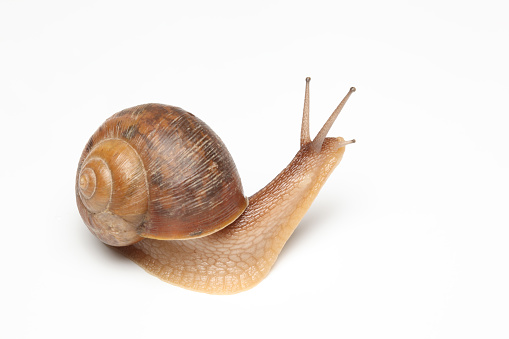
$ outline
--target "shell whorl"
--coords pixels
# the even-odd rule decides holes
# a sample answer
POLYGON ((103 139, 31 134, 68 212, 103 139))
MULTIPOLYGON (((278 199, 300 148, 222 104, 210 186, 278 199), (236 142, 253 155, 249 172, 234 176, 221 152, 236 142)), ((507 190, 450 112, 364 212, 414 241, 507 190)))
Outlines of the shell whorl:
POLYGON ((76 184, 77 201, 81 216, 91 231, 105 243, 115 246, 126 246, 144 238, 165 239, 183 239, 201 237, 220 230, 235 220, 247 208, 248 201, 244 195, 239 175, 230 154, 220 139, 207 125, 190 113, 176 107, 157 104, 146 104, 124 110, 110 117, 94 134, 85 148, 79 163, 76 184))
POLYGON ((93 149, 85 160, 78 175, 77 190, 80 198, 89 213, 89 227, 94 234, 105 243, 116 246, 122 246, 134 243, 142 239, 138 234, 137 229, 143 221, 148 208, 148 189, 145 171, 142 160, 137 153, 126 141, 118 139, 107 139, 99 142, 93 149))

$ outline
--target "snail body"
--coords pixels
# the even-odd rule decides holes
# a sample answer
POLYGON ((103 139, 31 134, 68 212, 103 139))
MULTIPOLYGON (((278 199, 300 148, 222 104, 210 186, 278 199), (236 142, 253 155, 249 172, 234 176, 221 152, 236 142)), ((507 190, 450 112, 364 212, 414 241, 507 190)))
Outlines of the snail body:
POLYGON ((355 141, 346 141, 342 138, 326 138, 326 134, 354 89, 350 90, 313 141, 309 138, 309 77, 307 79, 300 149, 288 166, 266 186, 249 198, 245 198, 237 170, 225 146, 210 128, 193 115, 175 107, 156 104, 141 105, 119 112, 106 121, 92 137, 83 152, 78 168, 76 187, 78 208, 83 219, 91 231, 105 243, 111 245, 150 273, 169 283, 196 291, 214 294, 231 294, 246 290, 258 284, 268 273, 281 250, 329 176, 342 159, 346 145, 355 141), (119 172, 108 175, 109 169, 119 172))

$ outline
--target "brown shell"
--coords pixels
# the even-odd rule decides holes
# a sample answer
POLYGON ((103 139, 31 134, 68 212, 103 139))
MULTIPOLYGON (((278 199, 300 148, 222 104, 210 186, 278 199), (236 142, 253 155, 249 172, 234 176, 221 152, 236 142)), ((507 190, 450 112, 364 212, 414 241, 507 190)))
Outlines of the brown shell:
POLYGON ((124 110, 110 117, 92 136, 82 154, 77 171, 76 190, 77 203, 81 216, 91 231, 105 243, 116 246, 129 245, 144 238, 167 239, 179 239, 194 238, 210 234, 223 228, 232 222, 244 211, 248 203, 243 191, 239 175, 231 156, 220 139, 204 122, 180 108, 158 104, 145 104, 124 110))

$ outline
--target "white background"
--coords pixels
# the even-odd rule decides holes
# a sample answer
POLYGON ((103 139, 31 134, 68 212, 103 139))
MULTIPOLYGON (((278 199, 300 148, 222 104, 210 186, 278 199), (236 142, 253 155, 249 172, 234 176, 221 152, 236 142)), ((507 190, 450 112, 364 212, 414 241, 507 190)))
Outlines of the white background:
POLYGON ((0 110, 2 125, 1 203, 2 209, 0 336, 7 338, 195 337, 200 338, 501 338, 509 337, 508 150, 509 26, 504 1, 220 1, 24 1, 4 0, 0 1, 0 110), (306 75, 311 77, 311 133, 315 134, 351 85, 358 88, 329 134, 357 139, 357 144, 348 146, 344 157, 281 254, 269 276, 254 289, 232 296, 209 296, 165 284, 101 244, 88 232, 75 207, 74 184, 77 161, 89 137, 106 118, 122 109, 151 101, 179 106, 199 116, 219 134, 233 155, 249 196, 269 182, 297 153, 306 75))

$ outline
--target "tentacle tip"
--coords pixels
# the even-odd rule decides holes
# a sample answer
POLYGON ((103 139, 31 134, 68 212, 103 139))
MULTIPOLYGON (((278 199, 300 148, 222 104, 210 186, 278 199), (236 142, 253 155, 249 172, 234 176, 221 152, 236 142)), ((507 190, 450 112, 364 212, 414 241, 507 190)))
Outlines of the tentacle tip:
POLYGON ((350 144, 356 143, 356 140, 354 139, 350 139, 352 140, 342 141, 340 142, 339 145, 340 148, 350 144))
POLYGON ((311 79, 310 77, 306 77, 305 81, 306 79, 306 83, 307 81, 309 83, 311 79))

